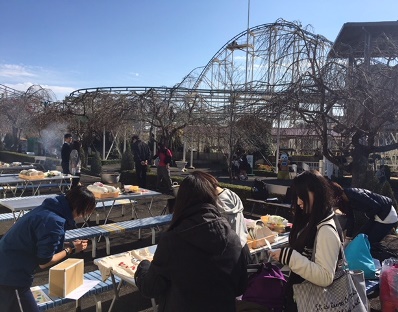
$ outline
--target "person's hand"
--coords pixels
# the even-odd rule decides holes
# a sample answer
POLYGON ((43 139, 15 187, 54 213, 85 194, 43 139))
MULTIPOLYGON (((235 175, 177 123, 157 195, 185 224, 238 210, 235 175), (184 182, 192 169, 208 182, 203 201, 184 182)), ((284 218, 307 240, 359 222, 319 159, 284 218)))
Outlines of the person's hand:
POLYGON ((274 261, 280 262, 279 261, 281 249, 274 249, 269 251, 269 257, 274 261))
POLYGON ((344 239, 343 246, 345 249, 352 240, 352 238, 348 237, 347 237, 344 239))
POLYGON ((86 249, 87 249, 88 244, 88 240, 76 240, 72 242, 74 243, 73 244, 75 248, 76 253, 83 251, 86 249))

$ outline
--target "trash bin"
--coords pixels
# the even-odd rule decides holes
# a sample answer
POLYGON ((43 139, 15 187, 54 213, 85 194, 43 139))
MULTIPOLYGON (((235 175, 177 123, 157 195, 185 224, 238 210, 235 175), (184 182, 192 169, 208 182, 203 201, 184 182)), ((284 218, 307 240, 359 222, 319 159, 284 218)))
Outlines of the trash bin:
POLYGON ((173 182, 172 186, 173 190, 173 194, 175 198, 176 197, 178 193, 179 185, 177 182, 173 182))

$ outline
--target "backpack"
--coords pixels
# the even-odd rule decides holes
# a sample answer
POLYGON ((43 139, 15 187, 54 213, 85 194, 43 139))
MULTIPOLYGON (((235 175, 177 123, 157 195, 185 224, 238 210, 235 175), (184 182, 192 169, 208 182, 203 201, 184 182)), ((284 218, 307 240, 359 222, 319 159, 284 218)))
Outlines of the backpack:
POLYGON ((251 190, 252 198, 254 199, 261 200, 265 200, 268 198, 269 194, 268 192, 266 183, 264 181, 257 178, 256 178, 253 183, 251 190))
POLYGON ((283 274, 279 268, 268 261, 267 263, 263 263, 254 265, 248 265, 248 272, 254 269, 258 270, 250 276, 248 280, 248 285, 242 297, 242 300, 255 303, 266 307, 271 311, 279 312, 283 310, 284 295, 287 282, 283 274))

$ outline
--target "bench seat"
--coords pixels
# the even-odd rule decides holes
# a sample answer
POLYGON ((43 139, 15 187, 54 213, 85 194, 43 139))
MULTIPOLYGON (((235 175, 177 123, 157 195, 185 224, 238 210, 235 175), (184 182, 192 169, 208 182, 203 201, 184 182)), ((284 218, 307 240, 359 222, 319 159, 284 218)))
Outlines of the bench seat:
POLYGON ((253 214, 254 207, 259 205, 265 209, 269 207, 275 208, 275 213, 276 215, 281 207, 283 210, 283 214, 286 216, 290 216, 291 212, 292 212, 291 205, 292 204, 280 203, 279 203, 277 198, 270 198, 266 200, 261 200, 249 198, 246 198, 247 203, 248 202, 253 204, 249 213, 250 215, 254 215, 253 214))
POLYGON ((125 221, 112 223, 108 224, 89 227, 85 227, 66 231, 65 237, 65 241, 71 241, 79 239, 90 239, 92 243, 92 257, 95 258, 96 256, 97 239, 102 236, 105 238, 106 244, 106 252, 108 256, 110 253, 110 242, 109 238, 111 234, 116 233, 120 233, 132 231, 139 231, 139 239, 141 234, 140 231, 142 229, 146 229, 150 228, 152 232, 152 244, 155 244, 155 228, 165 225, 170 224, 172 216, 170 213, 169 215, 165 215, 125 221))
POLYGON ((0 216, 0 222, 10 221, 14 221, 14 217, 13 213, 1 213, 0 216))

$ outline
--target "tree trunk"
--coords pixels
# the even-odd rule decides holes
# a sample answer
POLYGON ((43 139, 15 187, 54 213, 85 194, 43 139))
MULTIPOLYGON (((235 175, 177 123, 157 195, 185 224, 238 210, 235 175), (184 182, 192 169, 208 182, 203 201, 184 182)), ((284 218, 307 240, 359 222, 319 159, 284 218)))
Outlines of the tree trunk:
POLYGON ((368 166, 368 161, 369 153, 365 147, 361 145, 356 145, 352 153, 352 168, 351 172, 352 174, 352 181, 351 186, 354 187, 362 187, 365 185, 366 181, 368 166))

